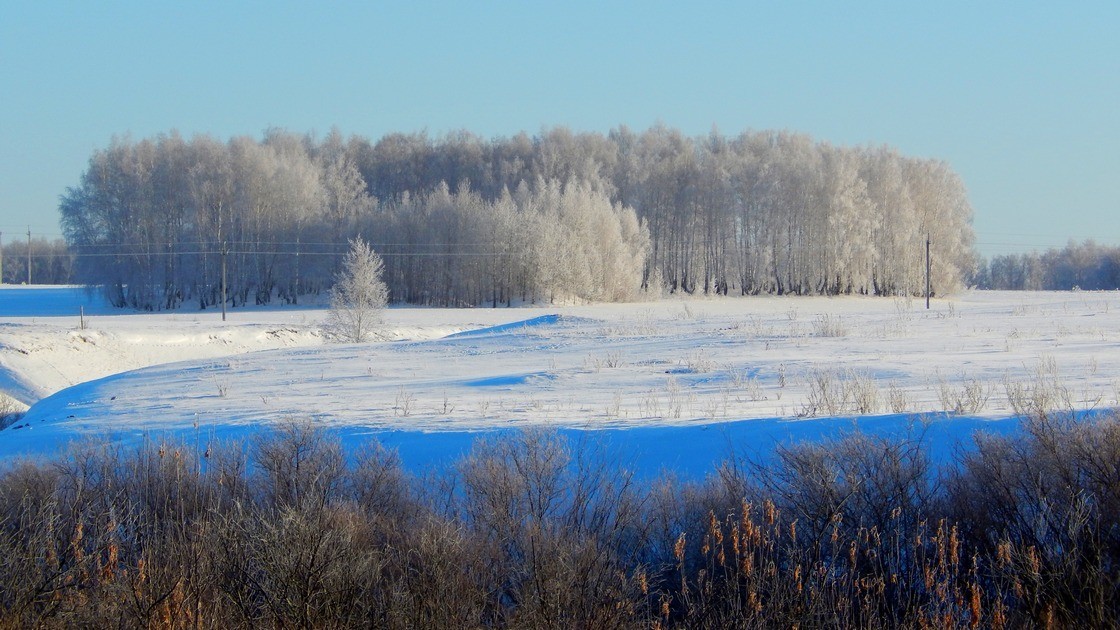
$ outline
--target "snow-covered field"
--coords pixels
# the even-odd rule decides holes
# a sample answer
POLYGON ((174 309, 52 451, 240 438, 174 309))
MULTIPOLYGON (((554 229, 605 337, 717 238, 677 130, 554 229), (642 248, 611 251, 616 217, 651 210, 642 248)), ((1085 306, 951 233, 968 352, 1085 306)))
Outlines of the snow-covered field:
POLYGON ((590 429, 641 452, 661 449, 661 466, 692 465, 688 450, 729 450, 768 440, 808 437, 854 426, 881 431, 900 428, 912 415, 957 410, 926 417, 945 436, 964 437, 979 426, 1003 430, 1014 411, 1008 398, 1043 390, 1066 406, 1094 410, 1116 406, 1120 383, 1120 293, 972 292, 934 301, 929 311, 922 300, 845 297, 670 298, 652 303, 477 309, 392 308, 386 312, 385 341, 358 345, 326 343, 318 328, 326 313, 321 307, 236 309, 224 323, 216 310, 142 314, 114 311, 79 289, 4 287, 0 289, 0 390, 31 406, 24 419, 0 433, 0 456, 54 451, 60 443, 91 434, 125 440, 173 434, 194 441, 241 435, 286 418, 308 418, 347 437, 374 434, 384 441, 431 454, 463 450, 476 431, 545 425, 569 431, 590 429), (78 305, 86 307, 86 329, 79 329, 78 305))

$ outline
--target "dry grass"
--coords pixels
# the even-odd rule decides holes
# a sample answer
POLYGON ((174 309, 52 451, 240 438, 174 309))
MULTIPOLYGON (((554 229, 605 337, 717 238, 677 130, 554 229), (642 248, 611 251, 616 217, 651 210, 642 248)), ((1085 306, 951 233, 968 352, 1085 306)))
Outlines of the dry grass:
POLYGON ((952 383, 939 377, 937 385, 937 393, 940 406, 946 411, 959 414, 972 414, 977 413, 984 409, 991 395, 991 387, 986 383, 976 378, 964 379, 958 383, 952 383))
POLYGON ((847 414, 867 415, 877 413, 880 409, 880 398, 878 388, 873 377, 869 374, 860 370, 814 369, 808 376, 808 399, 799 414, 803 417, 840 416, 847 414))
POLYGON ((814 336, 821 337, 844 337, 848 335, 848 329, 839 316, 828 314, 817 315, 812 324, 814 336))

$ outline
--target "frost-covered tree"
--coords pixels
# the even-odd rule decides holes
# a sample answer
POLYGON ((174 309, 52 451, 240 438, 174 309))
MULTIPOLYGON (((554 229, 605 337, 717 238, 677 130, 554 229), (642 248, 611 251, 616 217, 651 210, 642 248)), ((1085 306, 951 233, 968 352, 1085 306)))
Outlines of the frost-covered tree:
POLYGON ((331 292, 330 308, 326 329, 335 338, 350 342, 368 341, 381 322, 381 314, 388 301, 388 290, 382 278, 385 263, 361 238, 350 240, 350 248, 344 259, 342 268, 338 274, 331 292))

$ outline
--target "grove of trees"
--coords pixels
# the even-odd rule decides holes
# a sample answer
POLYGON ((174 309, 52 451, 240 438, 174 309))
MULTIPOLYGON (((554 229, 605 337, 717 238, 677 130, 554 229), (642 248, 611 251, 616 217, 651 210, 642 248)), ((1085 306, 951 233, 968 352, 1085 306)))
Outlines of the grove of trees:
POLYGON ((962 182, 945 162, 905 157, 889 147, 838 147, 795 133, 766 131, 688 138, 675 129, 657 126, 639 133, 620 126, 606 135, 557 129, 486 140, 464 131, 433 138, 424 133, 387 135, 376 141, 333 131, 323 139, 270 129, 260 140, 241 136, 222 142, 206 135, 186 140, 176 132, 138 141, 120 137, 92 155, 79 184, 67 190, 61 202, 62 225, 80 281, 104 286, 113 303, 148 309, 172 308, 193 301, 203 308, 218 304, 224 265, 231 305, 285 301, 328 290, 350 239, 361 237, 383 257, 391 300, 434 305, 499 305, 516 301, 632 299, 642 290, 717 294, 916 294, 924 290, 926 237, 933 241, 932 285, 936 294, 959 288, 975 267, 970 205, 962 182))
POLYGON ((31 269, 31 281, 35 284, 69 284, 72 280, 74 261, 69 252, 66 242, 60 239, 50 241, 41 237, 34 238, 29 242, 17 234, 13 235, 5 234, 5 241, 0 249, 0 254, 3 258, 1 284, 22 284, 27 282, 29 260, 31 269))
POLYGON ((1102 246, 1090 240, 1079 244, 1072 242, 1060 250, 1053 248, 1042 253, 1009 254, 997 255, 979 265, 972 281, 978 288, 1012 290, 1110 290, 1120 288, 1120 247, 1102 246))

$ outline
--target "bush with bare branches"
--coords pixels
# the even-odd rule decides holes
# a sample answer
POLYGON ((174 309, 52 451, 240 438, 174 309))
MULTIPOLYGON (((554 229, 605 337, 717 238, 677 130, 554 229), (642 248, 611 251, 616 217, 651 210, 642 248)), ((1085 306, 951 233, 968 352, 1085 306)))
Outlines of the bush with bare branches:
POLYGON ((419 479, 404 473, 397 455, 375 444, 348 455, 334 436, 294 420, 245 444, 190 446, 156 439, 131 448, 93 442, 79 444, 52 461, 10 463, 0 473, 0 627, 480 627, 982 627, 1110 626, 1120 615, 1120 417, 1110 413, 1096 419, 1042 414, 1031 417, 1017 435, 979 436, 953 460, 934 466, 921 425, 896 439, 852 433, 824 442, 784 446, 765 462, 732 457, 703 481, 637 480, 592 440, 569 440, 547 430, 496 434, 482 440, 446 474, 419 479))

